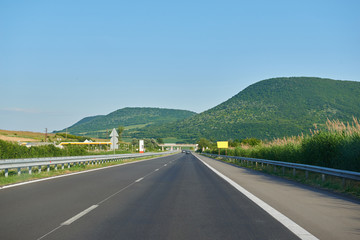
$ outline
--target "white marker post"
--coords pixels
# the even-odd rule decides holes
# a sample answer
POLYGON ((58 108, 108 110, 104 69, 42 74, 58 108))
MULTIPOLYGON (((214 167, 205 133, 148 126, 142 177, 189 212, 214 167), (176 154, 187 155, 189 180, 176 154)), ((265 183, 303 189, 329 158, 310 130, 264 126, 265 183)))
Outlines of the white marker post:
POLYGON ((144 153, 144 140, 139 140, 139 153, 144 153))
POLYGON ((111 137, 110 142, 112 143, 110 147, 111 150, 114 150, 114 155, 115 153, 115 149, 118 149, 118 144, 117 146, 118 140, 118 136, 119 136, 115 128, 114 128, 111 133, 110 136, 111 137))

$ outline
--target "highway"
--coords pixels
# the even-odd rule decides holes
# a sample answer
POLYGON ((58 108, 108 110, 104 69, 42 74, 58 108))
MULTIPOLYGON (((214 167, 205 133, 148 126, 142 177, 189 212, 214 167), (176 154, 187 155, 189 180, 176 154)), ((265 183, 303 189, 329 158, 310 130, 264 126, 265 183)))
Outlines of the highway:
POLYGON ((191 154, 181 154, 174 155, 111 168, 4 189, 0 190, 0 229, 1 239, 297 239, 299 238, 261 208, 217 175, 191 154))

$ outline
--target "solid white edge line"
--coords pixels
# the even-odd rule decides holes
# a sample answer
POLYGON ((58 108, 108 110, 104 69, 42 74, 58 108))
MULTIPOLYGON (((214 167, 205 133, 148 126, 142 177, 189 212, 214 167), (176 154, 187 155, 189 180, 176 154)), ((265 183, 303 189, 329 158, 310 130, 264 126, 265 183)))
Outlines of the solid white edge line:
POLYGON ((80 218, 93 210, 98 207, 98 205, 94 205, 90 207, 80 213, 69 219, 61 224, 62 226, 64 225, 68 225, 72 224, 72 223, 80 218))
POLYGON ((308 240, 313 240, 318 239, 313 235, 300 226, 280 212, 269 205, 248 191, 232 180, 209 165, 198 157, 199 156, 194 155, 195 157, 201 161, 201 162, 215 173, 226 181, 247 197, 264 210, 268 213, 293 233, 301 239, 308 240))
POLYGON ((140 163, 141 162, 153 160, 157 158, 167 157, 168 156, 163 156, 161 157, 157 157, 149 159, 140 160, 126 163, 118 164, 110 166, 102 167, 94 169, 87 170, 83 171, 70 173, 66 174, 60 175, 44 178, 22 182, 4 186, 0 186, 0 190, 19 186, 33 183, 50 180, 58 178, 64 177, 81 174, 90 172, 95 171, 101 170, 109 168, 122 166, 130 164, 140 163))

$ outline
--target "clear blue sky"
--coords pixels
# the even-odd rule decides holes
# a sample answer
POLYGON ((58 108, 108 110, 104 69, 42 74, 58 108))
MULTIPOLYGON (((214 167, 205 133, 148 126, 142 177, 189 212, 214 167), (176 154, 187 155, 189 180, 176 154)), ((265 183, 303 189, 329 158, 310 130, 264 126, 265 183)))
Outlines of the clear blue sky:
POLYGON ((297 0, 271 1, 183 0, 179 1, 135 0, 128 1, 54 0, 1 0, 0 5, 0 129, 17 130, 46 131, 59 130, 69 126, 86 116, 105 114, 124 107, 155 107, 183 109, 201 112, 221 103, 255 82, 272 77, 312 76, 346 80, 360 81, 360 0, 297 0))

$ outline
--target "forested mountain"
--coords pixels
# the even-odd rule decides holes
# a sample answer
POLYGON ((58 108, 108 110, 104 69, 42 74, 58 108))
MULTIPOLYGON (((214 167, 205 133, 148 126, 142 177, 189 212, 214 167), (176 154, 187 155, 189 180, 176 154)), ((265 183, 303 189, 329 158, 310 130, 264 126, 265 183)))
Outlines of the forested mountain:
POLYGON ((309 129, 313 128, 314 124, 320 126, 325 123, 327 119, 338 119, 342 121, 352 121, 352 117, 360 117, 360 83, 357 82, 305 77, 293 77, 289 78, 276 78, 260 81, 248 87, 233 97, 217 106, 204 112, 178 122, 164 126, 149 126, 129 134, 138 137, 174 137, 188 141, 194 141, 202 137, 217 140, 240 139, 255 137, 256 138, 265 139, 309 133, 309 129))
POLYGON ((107 137, 107 130, 121 126, 125 127, 125 132, 129 129, 139 129, 146 126, 166 124, 172 122, 185 119, 192 116, 197 113, 185 110, 180 110, 156 108, 124 108, 114 111, 107 115, 100 115, 91 117, 87 117, 81 120, 70 127, 66 129, 57 132, 67 132, 72 134, 79 135, 94 137, 107 137))

